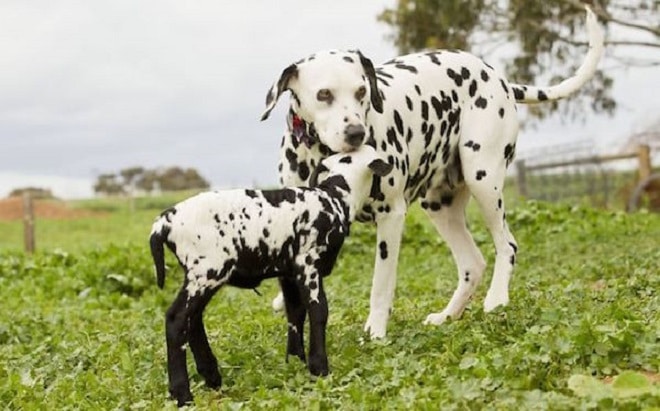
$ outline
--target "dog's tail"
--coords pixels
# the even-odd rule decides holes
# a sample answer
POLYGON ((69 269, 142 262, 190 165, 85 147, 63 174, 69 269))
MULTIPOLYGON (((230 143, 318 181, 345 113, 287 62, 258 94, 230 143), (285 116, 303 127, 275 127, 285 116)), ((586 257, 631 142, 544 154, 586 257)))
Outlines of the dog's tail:
POLYGON ((554 86, 544 87, 539 87, 515 84, 511 84, 516 101, 520 103, 536 103, 546 101, 558 100, 566 97, 580 89, 585 83, 593 77, 604 49, 604 35, 595 15, 589 7, 585 6, 587 14, 586 19, 586 23, 589 40, 589 49, 584 61, 575 74, 575 75, 554 86))
POLYGON ((169 227, 164 220, 165 218, 161 216, 154 222, 150 237, 150 248, 155 268, 158 287, 162 289, 164 287, 165 275, 165 264, 164 245, 169 231, 169 227))

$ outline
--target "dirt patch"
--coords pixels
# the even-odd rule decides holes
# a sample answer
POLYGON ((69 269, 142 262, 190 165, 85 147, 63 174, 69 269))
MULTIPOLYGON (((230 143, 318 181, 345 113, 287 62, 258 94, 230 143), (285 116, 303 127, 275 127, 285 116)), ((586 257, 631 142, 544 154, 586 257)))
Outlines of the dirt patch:
MULTIPOLYGON (((52 200, 34 200, 34 210, 35 218, 56 219, 73 219, 87 217, 93 217, 103 215, 103 213, 96 212, 71 208, 64 201, 52 200)), ((17 198, 0 199, 0 221, 23 220, 23 198, 15 197, 17 198)))

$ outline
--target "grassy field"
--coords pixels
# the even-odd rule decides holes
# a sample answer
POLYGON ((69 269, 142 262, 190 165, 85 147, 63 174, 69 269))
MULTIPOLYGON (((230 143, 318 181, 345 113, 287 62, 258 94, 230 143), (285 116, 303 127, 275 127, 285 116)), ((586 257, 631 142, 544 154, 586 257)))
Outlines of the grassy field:
MULTIPOLYGON (((426 314, 441 310, 453 292, 456 276, 452 258, 418 207, 410 209, 399 266, 397 294, 386 340, 369 341, 361 330, 366 319, 375 246, 375 228, 356 223, 335 270, 326 282, 329 298, 328 352, 332 373, 328 378, 312 379, 301 362, 285 363, 286 320, 271 310, 270 301, 277 291, 275 281, 262 284, 260 296, 250 291, 227 288, 217 294, 205 313, 210 342, 219 360, 225 384, 220 391, 208 391, 189 363, 197 409, 440 409, 444 410, 491 409, 659 409, 658 370, 660 366, 660 216, 641 213, 631 215, 566 205, 518 202, 509 207, 509 221, 521 249, 511 287, 511 305, 485 316, 481 305, 488 284, 484 283, 462 319, 438 327, 422 326, 426 314)), ((175 409, 174 403, 168 400, 165 361, 164 314, 182 280, 179 268, 169 271, 165 291, 156 287, 146 239, 154 215, 181 196, 137 200, 131 212, 126 201, 94 200, 71 205, 104 212, 101 217, 59 221, 37 221, 37 254, 28 257, 21 252, 21 222, 0 222, 0 402, 4 408, 20 410, 45 409, 175 409)), ((480 219, 472 218, 472 230, 492 270, 493 248, 480 219)))

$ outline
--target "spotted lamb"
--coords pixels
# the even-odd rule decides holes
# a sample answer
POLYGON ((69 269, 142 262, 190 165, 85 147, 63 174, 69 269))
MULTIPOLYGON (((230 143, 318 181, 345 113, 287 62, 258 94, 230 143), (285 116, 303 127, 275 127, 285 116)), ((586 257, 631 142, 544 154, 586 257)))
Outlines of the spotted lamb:
POLYGON ((308 370, 314 375, 328 375, 328 364, 325 346, 325 333, 328 311, 322 278, 330 274, 353 219, 368 198, 373 176, 383 177, 392 170, 392 166, 379 158, 371 147, 365 146, 354 152, 328 157, 317 169, 313 178, 319 182, 313 187, 266 190, 241 189, 200 193, 163 212, 153 225, 150 239, 151 251, 155 263, 158 287, 163 287, 165 274, 164 244, 175 254, 185 273, 183 286, 166 314, 166 332, 169 391, 180 407, 192 401, 186 364, 185 344, 189 344, 199 373, 210 388, 218 388, 222 384, 217 361, 209 345, 203 322, 203 311, 214 294, 222 285, 227 284, 242 288, 256 288, 264 279, 278 277, 284 297, 288 323, 287 355, 294 355, 305 361, 302 332, 305 318, 309 312, 310 326, 308 370))

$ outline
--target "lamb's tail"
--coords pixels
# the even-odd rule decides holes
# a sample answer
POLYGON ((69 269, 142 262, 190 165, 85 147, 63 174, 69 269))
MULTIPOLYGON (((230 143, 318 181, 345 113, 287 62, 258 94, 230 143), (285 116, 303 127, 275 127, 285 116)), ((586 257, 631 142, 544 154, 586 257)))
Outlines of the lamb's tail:
POLYGON ((575 75, 554 86, 544 87, 539 87, 515 84, 511 84, 516 101, 520 103, 535 103, 561 99, 566 97, 580 89, 585 83, 593 77, 604 49, 604 35, 595 15, 589 7, 585 6, 587 14, 586 19, 586 23, 589 40, 589 49, 584 61, 575 74, 575 75))
POLYGON ((154 262, 158 287, 162 289, 164 287, 165 275, 165 264, 164 245, 167 237, 168 227, 164 224, 163 217, 159 217, 153 225, 150 237, 150 244, 151 254, 154 262))

